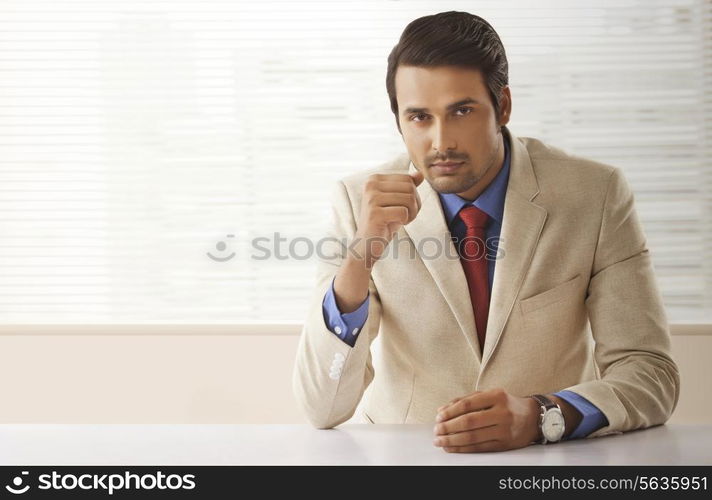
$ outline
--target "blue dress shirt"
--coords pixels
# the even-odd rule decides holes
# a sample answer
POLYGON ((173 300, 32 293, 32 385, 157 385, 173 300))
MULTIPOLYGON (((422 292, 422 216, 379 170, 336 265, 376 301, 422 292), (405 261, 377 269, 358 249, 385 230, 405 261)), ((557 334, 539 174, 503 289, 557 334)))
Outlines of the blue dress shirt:
MULTIPOLYGON (((508 141, 504 138, 505 156, 503 167, 487 188, 480 195, 477 199, 471 202, 453 193, 444 194, 438 193, 445 217, 456 248, 466 234, 465 223, 456 215, 467 204, 475 206, 489 215, 490 219, 485 229, 486 249, 489 273, 489 289, 491 294, 494 277, 499 238, 501 231, 506 193, 510 168, 510 149, 508 141)), ((327 328, 353 348, 358 335, 368 316, 369 295, 356 310, 350 313, 342 314, 336 303, 333 282, 325 295, 323 302, 323 314, 327 328)), ((608 424, 608 420, 598 408, 580 395, 566 390, 553 394, 563 399, 576 408, 583 415, 579 425, 567 439, 581 438, 608 424)))

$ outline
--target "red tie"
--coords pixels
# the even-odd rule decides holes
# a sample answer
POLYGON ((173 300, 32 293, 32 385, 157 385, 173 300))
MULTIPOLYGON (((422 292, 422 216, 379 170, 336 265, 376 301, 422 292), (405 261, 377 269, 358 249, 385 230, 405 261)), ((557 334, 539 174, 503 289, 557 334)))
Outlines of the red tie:
POLYGON ((488 264, 486 258, 485 229, 488 219, 488 215, 476 207, 471 205, 463 208, 458 214, 467 227, 466 236, 459 244, 461 262, 467 279, 481 351, 484 347, 488 316, 489 302, 488 264))

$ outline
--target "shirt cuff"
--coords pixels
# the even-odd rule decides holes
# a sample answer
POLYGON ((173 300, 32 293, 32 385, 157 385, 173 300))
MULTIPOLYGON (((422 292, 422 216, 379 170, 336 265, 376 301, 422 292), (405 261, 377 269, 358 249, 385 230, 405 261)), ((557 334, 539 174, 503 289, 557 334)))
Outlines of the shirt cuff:
POLYGON ((353 312, 342 314, 338 307, 335 299, 334 284, 335 276, 330 286, 325 295, 322 306, 324 319, 328 329, 349 345, 353 347, 357 338, 357 336, 367 319, 369 303, 370 293, 359 307, 353 312))
POLYGON ((578 426, 566 439, 571 439, 582 438, 602 427, 609 425, 608 421, 604 414, 594 405, 586 399, 578 394, 571 391, 564 390, 553 394, 563 399, 576 408, 582 414, 582 419, 578 426))

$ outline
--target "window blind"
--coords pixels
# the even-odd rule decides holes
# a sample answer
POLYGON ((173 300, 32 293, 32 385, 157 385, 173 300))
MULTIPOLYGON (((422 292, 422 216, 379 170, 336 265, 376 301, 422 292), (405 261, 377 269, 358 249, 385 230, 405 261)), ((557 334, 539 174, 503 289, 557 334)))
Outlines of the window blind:
POLYGON ((633 187, 669 315, 676 322, 712 322, 712 119, 712 2, 699 0, 617 1, 482 1, 303 1, 3 0, 0 4, 0 323, 182 323, 301 322, 312 292, 316 259, 305 241, 316 242, 327 226, 331 186, 341 176, 378 165, 405 150, 391 115, 385 89, 386 58, 408 21, 443 10, 467 10, 488 19, 502 37, 509 59, 513 107, 512 130, 516 135, 537 137, 570 152, 621 167, 633 187), (276 232, 283 255, 292 247, 292 256, 282 260, 255 247, 274 249, 276 232))

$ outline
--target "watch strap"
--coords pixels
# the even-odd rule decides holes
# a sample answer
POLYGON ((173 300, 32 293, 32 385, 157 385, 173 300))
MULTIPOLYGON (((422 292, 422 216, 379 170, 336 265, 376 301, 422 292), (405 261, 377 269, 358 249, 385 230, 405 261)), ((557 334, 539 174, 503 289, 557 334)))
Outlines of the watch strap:
POLYGON ((552 400, 545 396, 540 394, 535 394, 530 396, 530 397, 534 398, 537 402, 547 410, 549 409, 558 408, 558 405, 552 401, 552 400))

